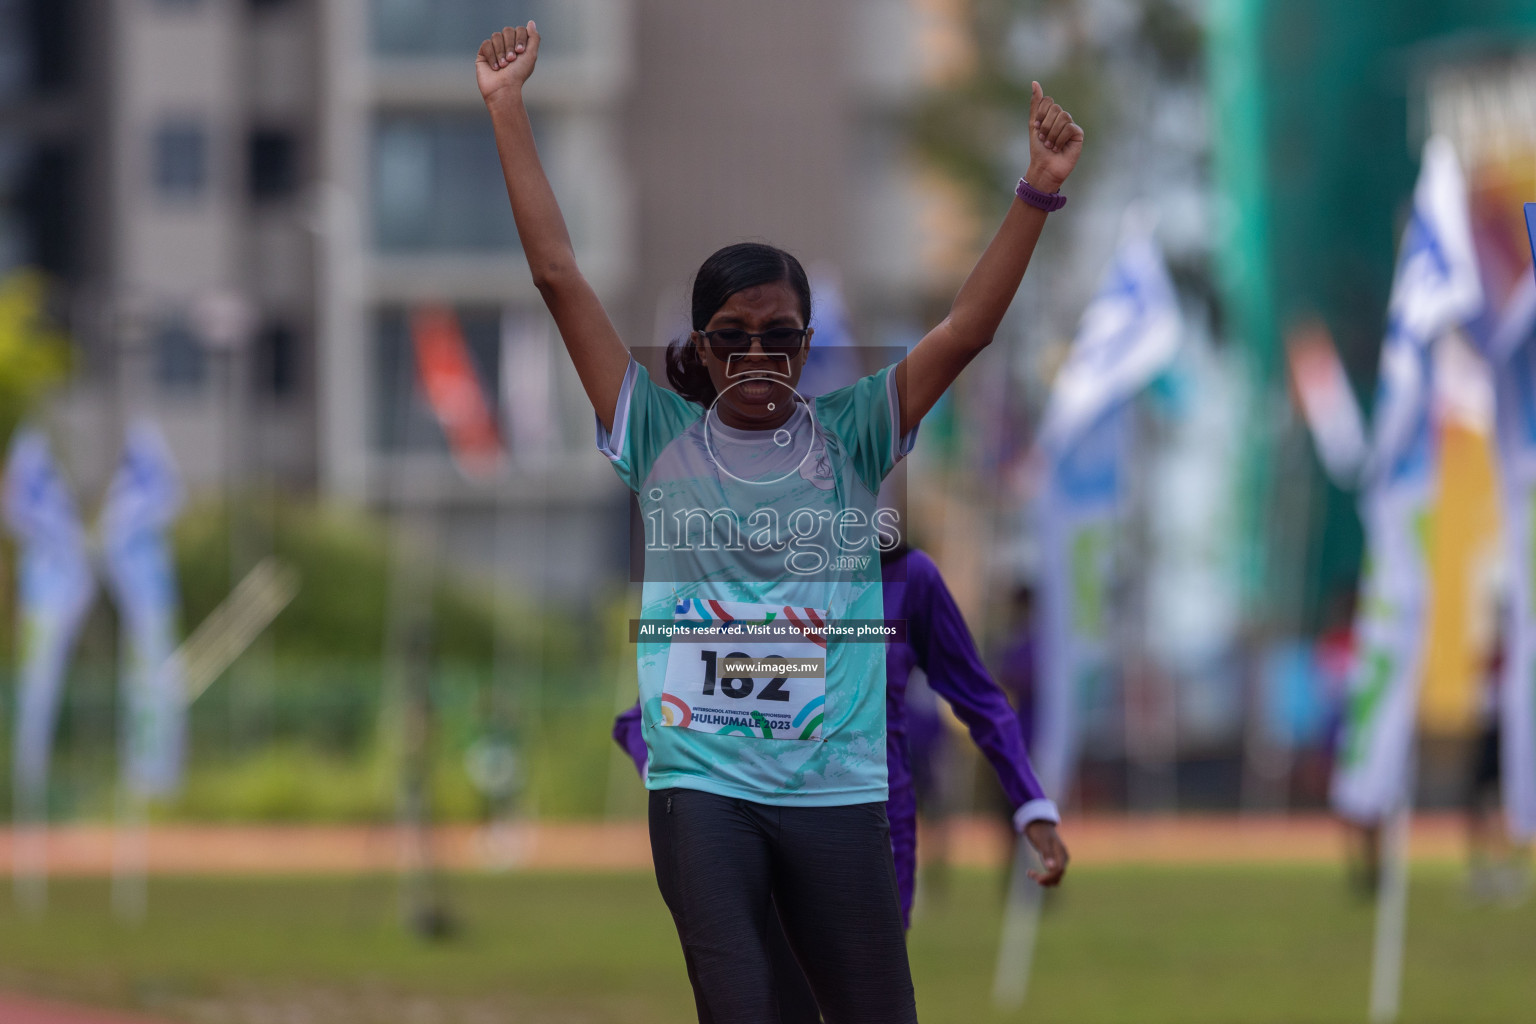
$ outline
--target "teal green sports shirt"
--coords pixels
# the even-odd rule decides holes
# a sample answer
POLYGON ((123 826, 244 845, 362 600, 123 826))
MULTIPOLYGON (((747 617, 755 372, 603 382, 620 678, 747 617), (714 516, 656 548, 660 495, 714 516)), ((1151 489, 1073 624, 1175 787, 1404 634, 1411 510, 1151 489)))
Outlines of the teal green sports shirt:
POLYGON ((805 630, 795 642, 640 640, 637 657, 649 789, 688 788, 769 804, 816 806, 886 800, 885 643, 838 640, 839 622, 884 619, 879 551, 899 540, 895 512, 876 508, 882 480, 911 448, 916 431, 901 437, 895 380, 890 367, 795 407, 789 421, 775 430, 747 431, 727 427, 716 414, 654 383, 645 369, 631 360, 609 432, 598 423, 598 447, 637 496, 646 537, 641 621, 699 626, 788 621, 805 630), (724 658, 821 659, 825 678, 729 676, 724 658))

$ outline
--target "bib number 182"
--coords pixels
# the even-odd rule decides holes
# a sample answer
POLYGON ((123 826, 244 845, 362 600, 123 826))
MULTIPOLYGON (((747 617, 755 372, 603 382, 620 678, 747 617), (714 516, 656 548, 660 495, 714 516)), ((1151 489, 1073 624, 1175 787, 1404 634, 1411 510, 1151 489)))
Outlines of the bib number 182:
MULTIPOLYGON (((715 696, 718 681, 719 692, 724 696, 736 699, 742 699, 752 696, 756 683, 755 678, 743 676, 735 677, 729 676, 717 678, 720 658, 718 652, 713 650, 702 650, 699 656, 704 665, 703 696, 715 696)), ((792 695, 785 686, 788 677, 773 677, 765 688, 757 695, 759 700, 789 702, 792 695)), ((742 652, 731 652, 724 655, 724 659, 746 659, 750 656, 742 652)), ((772 656, 762 660, 783 661, 782 657, 772 656)))

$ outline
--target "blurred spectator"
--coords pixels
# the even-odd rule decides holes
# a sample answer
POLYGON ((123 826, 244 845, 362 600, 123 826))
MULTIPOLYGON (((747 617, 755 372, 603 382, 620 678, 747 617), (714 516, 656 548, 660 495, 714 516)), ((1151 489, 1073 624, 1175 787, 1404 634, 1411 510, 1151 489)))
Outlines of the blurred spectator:
POLYGON ((1010 631, 1004 646, 996 658, 996 678, 1013 704, 1018 717, 1020 731, 1027 747, 1034 737, 1034 706, 1036 681, 1035 596, 1033 587, 1024 583, 1015 590, 1012 601, 1010 631))

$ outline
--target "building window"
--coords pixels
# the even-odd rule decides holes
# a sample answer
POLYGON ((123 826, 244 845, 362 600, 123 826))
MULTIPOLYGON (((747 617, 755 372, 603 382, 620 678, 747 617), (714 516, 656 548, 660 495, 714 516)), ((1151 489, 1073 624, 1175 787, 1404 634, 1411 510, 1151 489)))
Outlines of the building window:
POLYGON ((387 253, 454 249, 516 251, 519 246, 492 133, 485 129, 483 115, 455 114, 385 115, 377 123, 373 156, 373 203, 376 246, 387 253))
POLYGON ((79 46, 77 27, 80 21, 79 0, 0 0, 0 99, 18 99, 33 91, 45 94, 61 91, 75 84, 79 46))
POLYGON ((156 379, 163 389, 174 392, 195 392, 202 387, 208 377, 208 361, 206 349, 201 340, 184 318, 176 317, 164 322, 154 337, 153 351, 156 379))
POLYGON ((68 142, 43 142, 0 129, 0 275, 19 264, 31 264, 60 277, 71 280, 80 270, 79 218, 80 206, 80 155, 77 146, 68 142))
POLYGON ((252 199, 259 202, 274 201, 291 196, 298 186, 298 166, 297 141, 290 131, 258 129, 251 133, 248 146, 249 164, 249 188, 252 199))
POLYGON ((33 72, 33 48, 29 35, 28 13, 25 8, 13 2, 0 1, 0 98, 11 100, 25 95, 32 80, 33 72))
POLYGON ((579 45, 580 19, 572 9, 578 6, 569 0, 372 0, 374 44, 377 52, 389 56, 444 55, 458 57, 473 53, 491 31, 509 25, 522 25, 534 19, 557 54, 579 45))
POLYGON ((61 143, 38 145, 27 173, 21 213, 28 227, 29 261, 52 273, 68 278, 81 270, 81 247, 79 243, 80 187, 80 156, 73 146, 61 143))
MULTIPOLYGON (((421 390, 409 324, 410 311, 396 308, 380 311, 376 323, 374 422, 377 447, 387 452, 448 450, 444 434, 421 390)), ((498 409, 501 312, 495 308, 477 307, 456 310, 460 327, 490 409, 498 409)))
POLYGON ((41 92, 60 91, 75 86, 81 63, 79 37, 83 12, 79 0, 31 0, 31 31, 33 50, 32 80, 41 92))
POLYGON ((271 322, 260 328, 255 340, 253 376, 257 394, 263 397, 280 400, 289 398, 297 393, 299 382, 299 339, 297 330, 286 322, 271 322))
POLYGON ((157 131, 154 141, 154 179, 157 192, 165 198, 184 200, 200 197, 206 186, 208 177, 208 143, 206 131, 200 124, 186 121, 166 123, 157 131))
POLYGON ((7 132, 0 132, 0 276, 5 274, 19 264, 27 262, 30 254, 30 242, 23 207, 26 185, 26 175, 32 152, 29 141, 7 132))

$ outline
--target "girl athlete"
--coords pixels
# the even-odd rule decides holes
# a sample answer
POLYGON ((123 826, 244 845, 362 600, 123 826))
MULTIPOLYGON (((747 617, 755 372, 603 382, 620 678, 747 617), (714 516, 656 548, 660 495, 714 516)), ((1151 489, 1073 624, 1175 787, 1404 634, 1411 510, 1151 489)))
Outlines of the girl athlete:
MULTIPOLYGON (((909 925, 916 875, 917 806, 911 750, 907 741, 907 687, 913 668, 923 669, 933 690, 950 703, 993 767, 1014 810, 1013 821, 1040 854, 1047 870, 1037 878, 1045 886, 1059 883, 1068 855, 1056 832, 1057 808, 1046 796, 1029 763, 1016 713, 983 665, 973 639, 937 567, 924 552, 903 545, 882 555, 884 608, 888 619, 906 621, 905 639, 886 643, 886 704, 889 795, 886 806, 904 926, 909 925)), ((779 1001, 779 1024, 816 1024, 821 1020, 815 1000, 790 949, 775 914, 770 914, 766 939, 779 1001)), ((630 755, 643 780, 646 774, 647 748, 643 732, 641 708, 638 703, 616 717, 612 738, 630 755)))
MULTIPOLYGON (((1016 712, 984 666, 968 628, 936 565, 925 552, 904 545, 882 555, 884 609, 887 619, 906 621, 906 638, 886 643, 886 710, 888 793, 886 806, 903 920, 909 927, 916 872, 917 805, 911 752, 908 745, 906 689, 914 667, 923 670, 932 689, 949 703, 992 766, 1013 809, 1013 823, 1040 853, 1047 869, 1040 877, 1041 884, 1056 885, 1062 876, 1068 855, 1056 831, 1059 811, 1044 792, 1030 764, 1016 712)), ((632 759, 643 779, 646 773, 647 748, 642 723, 641 706, 637 703, 616 717, 612 736, 632 759)))
POLYGON ((916 426, 966 365, 990 342, 1019 285, 1046 219, 1081 152, 1083 133, 1062 108, 1033 87, 1030 167, 1004 222, 957 296, 950 313, 898 364, 807 403, 794 390, 810 344, 810 289, 798 260, 768 245, 732 245, 708 258, 694 280, 691 333, 669 357, 669 378, 710 403, 706 406, 655 384, 630 356, 578 266, 558 205, 538 158, 521 90, 535 68, 540 39, 534 23, 493 33, 478 49, 476 78, 492 120, 514 216, 528 263, 597 416, 599 446, 638 498, 647 533, 641 628, 659 623, 676 643, 642 634, 636 648, 647 747, 651 837, 658 884, 679 932, 701 1022, 774 1022, 778 1012, 764 936, 773 907, 829 1023, 903 1024, 917 1020, 885 815, 884 643, 849 641, 843 624, 884 620, 876 548, 891 546, 891 531, 875 510, 880 482, 914 442, 916 426), (695 642, 688 632, 724 626, 766 631, 762 641, 695 642), (790 661, 797 671, 767 680, 742 662, 790 661))

